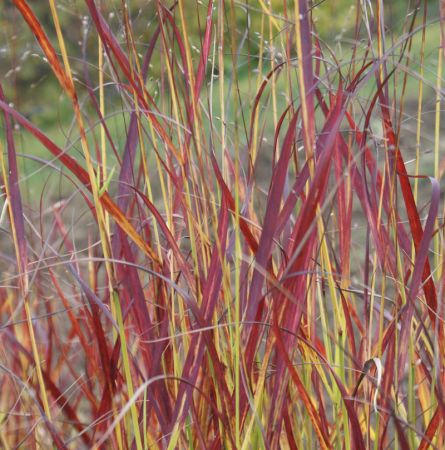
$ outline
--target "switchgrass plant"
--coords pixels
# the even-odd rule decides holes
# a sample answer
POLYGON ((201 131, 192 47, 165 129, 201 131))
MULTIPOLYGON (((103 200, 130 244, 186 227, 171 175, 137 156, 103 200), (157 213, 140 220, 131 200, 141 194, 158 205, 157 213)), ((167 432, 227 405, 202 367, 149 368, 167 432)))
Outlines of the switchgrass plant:
POLYGON ((0 447, 4 448, 229 449, 320 448, 324 449, 445 448, 444 257, 443 202, 440 185, 445 167, 441 137, 442 75, 444 32, 441 9, 433 2, 404 2, 397 15, 392 11, 400 2, 372 1, 342 2, 345 23, 330 23, 333 2, 291 1, 188 1, 48 2, 42 12, 41 3, 15 0, 3 9, 12 15, 17 39, 26 41, 29 51, 19 67, 13 57, 0 90, 3 130, 0 165, 2 170, 1 267, 0 447), (47 98, 26 85, 21 93, 13 88, 26 64, 37 64, 59 91, 57 98, 47 98), (38 113, 26 111, 31 106, 63 111, 56 123, 39 125, 38 113))

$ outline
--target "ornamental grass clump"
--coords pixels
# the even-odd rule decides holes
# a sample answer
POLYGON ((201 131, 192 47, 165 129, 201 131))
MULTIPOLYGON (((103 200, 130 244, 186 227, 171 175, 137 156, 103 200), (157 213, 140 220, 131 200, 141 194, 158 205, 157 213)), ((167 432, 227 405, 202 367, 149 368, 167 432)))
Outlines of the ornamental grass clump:
POLYGON ((67 1, 32 2, 17 0, 3 7, 1 110, 3 128, 0 153, 2 195, 0 241, 1 269, 0 448, 79 449, 265 448, 427 449, 445 447, 444 270, 443 202, 440 185, 445 166, 441 134, 442 70, 445 38, 444 9, 433 2, 365 1, 313 2, 309 0, 241 2, 235 1, 67 1))

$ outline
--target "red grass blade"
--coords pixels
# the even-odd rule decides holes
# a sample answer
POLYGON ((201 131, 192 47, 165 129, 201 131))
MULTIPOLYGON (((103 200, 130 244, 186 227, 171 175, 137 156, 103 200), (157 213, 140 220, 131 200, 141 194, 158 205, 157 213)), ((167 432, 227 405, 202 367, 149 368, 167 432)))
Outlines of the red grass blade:
MULTIPOLYGON (((16 154, 11 119, 9 112, 4 109, 4 120, 6 132, 7 147, 8 165, 9 172, 8 175, 8 187, 9 201, 11 216, 11 229, 12 227, 15 242, 17 262, 22 288, 27 291, 27 278, 26 274, 27 268, 27 241, 25 233, 25 228, 23 211, 19 183, 19 179, 16 154)), ((0 102, 6 102, 1 84, 0 85, 0 102)))

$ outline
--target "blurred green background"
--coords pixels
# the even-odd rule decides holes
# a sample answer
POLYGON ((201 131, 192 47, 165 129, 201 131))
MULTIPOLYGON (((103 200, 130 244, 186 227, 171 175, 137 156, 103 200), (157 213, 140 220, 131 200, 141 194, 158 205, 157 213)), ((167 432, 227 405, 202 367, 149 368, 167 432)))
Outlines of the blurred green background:
MULTIPOLYGON (((0 13, 1 36, 0 57, 0 75, 8 100, 23 114, 61 146, 82 157, 76 134, 71 128, 73 117, 72 105, 64 94, 23 18, 10 1, 3 3, 0 13)), ((234 1, 237 27, 232 30, 227 24, 232 22, 226 17, 225 44, 227 50, 224 70, 229 84, 233 72, 230 40, 235 37, 239 53, 236 60, 239 91, 247 117, 259 87, 258 60, 262 57, 261 73, 265 76, 272 68, 272 56, 277 64, 285 51, 280 47, 282 33, 288 33, 292 28, 291 20, 285 20, 284 16, 294 19, 293 3, 279 0, 234 1)), ((92 30, 91 20, 84 2, 79 0, 57 1, 58 12, 76 80, 76 87, 87 117, 91 107, 84 84, 86 71, 93 87, 98 85, 97 52, 97 37, 92 30)), ((332 56, 341 64, 349 64, 358 16, 375 12, 376 2, 343 0, 313 1, 311 12, 319 38, 331 51, 332 56)), ((394 45, 394 51, 388 59, 390 64, 397 64, 402 45, 396 45, 398 38, 402 39, 418 2, 402 0, 383 1, 387 49, 394 45)), ((433 103, 437 73, 437 52, 440 44, 439 7, 437 0, 428 0, 428 6, 424 70, 425 97, 433 103)), ((155 0, 133 0, 127 3, 138 53, 141 58, 158 23, 155 0)), ((125 143, 128 112, 121 93, 111 85, 106 88, 107 124, 118 146, 125 143)), ((207 13, 207 1, 185 0, 185 14, 195 65, 199 59, 199 51, 207 13)), ((424 3, 420 2, 416 22, 416 29, 410 54, 409 76, 407 80, 407 103, 416 104, 420 69, 421 28, 424 3)), ((124 49, 126 44, 122 15, 122 0, 102 1, 103 14, 124 49)), ((58 47, 48 1, 28 1, 57 51, 58 47)), ((48 152, 27 133, 17 133, 18 153, 48 158, 48 152)), ((147 83, 150 94, 156 99, 162 67, 163 53, 158 46, 153 56, 147 83)), ((19 162, 25 174, 37 173, 41 164, 23 157, 19 162)), ((359 92, 365 99, 376 87, 373 79, 359 92)), ((287 106, 288 98, 280 93, 277 97, 277 107, 280 112, 287 106)), ((363 24, 356 35, 366 49, 367 31, 363 24)), ((39 190, 46 178, 33 176, 32 189, 39 190)), ((273 136, 273 120, 266 121, 265 136, 273 136)), ((281 77, 277 79, 277 93, 284 92, 286 80, 281 77)), ((405 69, 401 68, 393 83, 402 83, 405 69)), ((111 83, 110 66, 106 66, 105 82, 111 83)), ((226 16, 230 14, 230 2, 226 2, 226 16)), ((219 10, 214 7, 215 21, 219 10)), ((211 78, 209 63, 207 81, 211 78)), ((179 28, 180 24, 176 8, 175 12, 179 28)), ((291 57, 295 57, 295 51, 291 48, 291 57)), ((220 105, 214 105, 216 113, 220 105)))
MULTIPOLYGON (((5 1, 0 12, 1 39, 0 56, 0 76, 10 101, 38 125, 47 129, 61 122, 66 123, 71 120, 72 111, 69 104, 65 105, 60 96, 61 90, 50 70, 37 43, 20 14, 10 1, 5 1)), ((82 81, 84 66, 82 61, 86 59, 89 73, 93 83, 97 83, 97 71, 94 66, 97 59, 97 38, 90 33, 88 11, 82 0, 57 1, 62 28, 68 45, 68 51, 74 68, 82 81), (86 39, 85 54, 82 47, 86 39)), ((348 41, 354 37, 354 26, 357 14, 361 14, 359 2, 348 0, 327 0, 314 2, 312 12, 317 32, 322 40, 333 49, 338 57, 348 52, 348 41)), ((279 33, 273 29, 272 42, 268 38, 269 32, 267 16, 261 6, 269 2, 251 1, 236 2, 237 30, 227 30, 235 31, 237 42, 245 40, 238 59, 240 84, 248 75, 248 70, 255 64, 247 65, 244 55, 258 53, 262 26, 264 45, 274 45, 279 39, 279 33)), ((133 28, 141 54, 157 24, 155 0, 134 0, 128 3, 133 28)), ((385 20, 390 45, 392 39, 403 34, 407 16, 413 13, 416 2, 404 0, 385 1, 385 20)), ((191 41, 198 49, 207 12, 207 1, 186 0, 187 25, 191 41)), ((46 32, 57 49, 57 43, 48 2, 40 0, 28 2, 43 25, 46 32)), ((121 20, 122 1, 114 0, 103 2, 105 15, 114 32, 121 36, 123 46, 125 42, 121 20)), ((439 46, 439 27, 437 21, 428 27, 427 56, 439 46)), ((284 15, 284 1, 272 0, 270 8, 284 32, 289 25, 278 19, 284 15)), ((438 16, 438 1, 428 0, 428 19, 434 21, 438 16)), ((155 54, 150 72, 150 79, 155 81, 159 74, 159 65, 155 54)), ((421 33, 417 33, 412 54, 418 56, 421 33)), ((293 17, 293 2, 287 2, 288 16, 293 17)), ((434 66, 432 71, 427 70, 425 76, 434 80, 434 66)), ((227 66, 230 70, 231 56, 227 54, 227 66)), ((77 88, 83 90, 81 81, 77 88)), ((375 10, 377 2, 371 2, 375 10)), ((225 39, 230 40, 230 32, 225 39)), ((437 54, 433 54, 433 59, 437 59, 437 54)), ((366 30, 361 31, 363 38, 366 30)), ((419 13, 419 26, 421 17, 419 13)))

